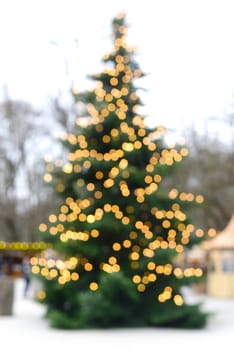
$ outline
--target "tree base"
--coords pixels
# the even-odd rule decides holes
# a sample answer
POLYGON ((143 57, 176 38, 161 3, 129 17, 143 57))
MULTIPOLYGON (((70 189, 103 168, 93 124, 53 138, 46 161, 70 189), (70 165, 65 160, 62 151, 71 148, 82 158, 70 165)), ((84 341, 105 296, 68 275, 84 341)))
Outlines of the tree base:
POLYGON ((13 314, 13 310, 14 292, 14 279, 11 277, 4 277, 0 279, 0 315, 7 315, 5 316, 11 315, 13 314))

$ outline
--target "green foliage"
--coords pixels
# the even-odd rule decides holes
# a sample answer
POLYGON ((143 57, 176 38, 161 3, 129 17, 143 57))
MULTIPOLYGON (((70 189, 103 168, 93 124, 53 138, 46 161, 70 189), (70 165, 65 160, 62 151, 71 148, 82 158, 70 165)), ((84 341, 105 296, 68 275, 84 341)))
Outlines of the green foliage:
POLYGON ((192 247, 197 241, 195 230, 184 210, 194 204, 185 195, 181 197, 175 187, 168 192, 163 184, 163 180, 173 176, 173 169, 182 158, 185 152, 183 146, 168 147, 165 142, 165 130, 161 128, 149 129, 144 122, 144 117, 139 114, 138 108, 142 103, 137 93, 139 88, 135 86, 135 79, 145 76, 134 59, 134 50, 126 46, 125 37, 127 27, 124 16, 118 16, 113 20, 114 50, 104 57, 105 68, 102 73, 91 77, 98 85, 92 90, 74 95, 75 100, 82 105, 73 134, 68 134, 67 139, 63 141, 67 151, 67 162, 46 165, 51 175, 51 183, 60 194, 63 201, 56 214, 50 216, 47 224, 41 224, 40 229, 44 241, 52 243, 53 249, 56 255, 37 262, 45 294, 41 296, 43 302, 47 307, 47 316, 53 327, 62 328, 123 327, 166 326, 203 328, 207 316, 198 305, 186 305, 180 287, 189 284, 190 279, 199 281, 199 276, 186 277, 182 268, 177 266, 175 259, 186 247, 192 247))
POLYGON ((212 314, 208 312, 201 312, 202 308, 202 304, 200 303, 195 304, 191 305, 185 305, 179 308, 174 308, 170 301, 168 304, 161 308, 161 313, 154 310, 151 314, 151 326, 165 327, 170 328, 197 329, 201 329, 205 327, 207 323, 207 318, 212 314))
POLYGON ((147 295, 139 294, 133 284, 121 272, 114 274, 101 274, 100 281, 101 288, 96 292, 86 290, 74 292, 76 290, 69 285, 65 288, 57 288, 54 284, 55 290, 52 286, 47 290, 53 293, 48 293, 46 303, 51 306, 53 302, 53 307, 48 307, 47 317, 52 327, 61 329, 96 328, 111 328, 152 327, 197 328, 203 328, 206 324, 207 317, 211 314, 205 312, 201 313, 202 304, 184 305, 178 308, 172 301, 162 304, 153 302, 152 298, 152 294, 148 291, 147 295))

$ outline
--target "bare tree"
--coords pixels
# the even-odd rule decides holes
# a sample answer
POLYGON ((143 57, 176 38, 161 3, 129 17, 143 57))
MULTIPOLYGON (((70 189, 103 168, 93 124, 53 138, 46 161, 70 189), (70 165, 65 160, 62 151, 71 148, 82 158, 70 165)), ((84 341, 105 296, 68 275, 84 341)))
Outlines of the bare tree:
POLYGON ((209 133, 200 133, 192 127, 186 129, 186 134, 187 146, 189 150, 189 155, 177 170, 174 180, 178 187, 184 188, 196 194, 202 194, 204 197, 204 203, 200 209, 192 212, 200 226, 207 230, 212 227, 218 230, 222 230, 226 225, 234 211, 234 170, 233 166, 234 162, 233 145, 229 142, 225 143, 218 135, 209 133))
POLYGON ((49 132, 43 116, 41 112, 34 109, 28 102, 11 100, 6 94, 5 99, 0 105, 0 122, 2 126, 0 133, 0 229, 0 239, 8 241, 26 240, 30 242, 34 238, 32 217, 26 213, 32 212, 32 208, 37 207, 36 211, 39 215, 38 207, 42 208, 43 201, 47 201, 48 190, 43 183, 43 174, 45 171, 43 159, 43 155, 45 151, 45 145, 48 147, 49 132))

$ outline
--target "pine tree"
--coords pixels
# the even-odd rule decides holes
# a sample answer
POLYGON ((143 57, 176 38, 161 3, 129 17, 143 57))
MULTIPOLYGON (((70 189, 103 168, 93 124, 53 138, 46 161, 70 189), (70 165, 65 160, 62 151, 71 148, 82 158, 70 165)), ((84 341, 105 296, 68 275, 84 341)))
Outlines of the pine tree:
POLYGON ((187 208, 196 202, 191 194, 181 193, 175 188, 166 191, 166 179, 172 176, 173 170, 188 152, 184 146, 168 147, 165 141, 165 130, 161 127, 150 128, 146 126, 145 119, 138 111, 142 104, 135 81, 144 76, 136 60, 136 51, 126 45, 127 27, 125 14, 120 14, 113 19, 113 51, 103 57, 103 72, 89 77, 94 83, 94 89, 80 93, 73 91, 74 98, 79 109, 79 113, 73 133, 69 133, 62 141, 67 152, 66 160, 47 164, 48 172, 45 176, 46 181, 55 187, 61 198, 61 204, 57 213, 49 216, 47 223, 42 223, 39 227, 40 237, 46 242, 51 244, 54 255, 33 260, 32 270, 42 283, 42 289, 37 298, 46 305, 46 315, 52 327, 65 329, 123 327, 160 327, 203 328, 206 324, 208 315, 202 310, 202 304, 187 304, 182 291, 184 286, 198 282, 202 274, 201 270, 190 269, 187 273, 176 262, 176 257, 186 249, 190 249, 199 239, 190 218, 185 213, 187 208))

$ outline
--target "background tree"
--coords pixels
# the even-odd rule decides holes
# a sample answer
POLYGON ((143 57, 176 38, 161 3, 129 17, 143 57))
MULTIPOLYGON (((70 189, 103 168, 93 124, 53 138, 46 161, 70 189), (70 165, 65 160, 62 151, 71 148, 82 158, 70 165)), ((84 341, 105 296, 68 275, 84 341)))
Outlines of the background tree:
POLYGON ((230 117, 221 119, 211 120, 207 125, 204 133, 196 131, 192 125, 187 127, 184 133, 189 150, 189 155, 177 170, 174 175, 174 180, 178 185, 179 190, 182 188, 187 190, 191 189, 195 194, 202 193, 205 199, 204 204, 201 208, 193 212, 194 221, 206 231, 213 226, 218 232, 226 226, 234 212, 234 199, 233 146, 233 137, 228 137, 233 135, 232 119, 230 117), (211 132, 214 126, 210 125, 216 122, 219 126, 217 133, 211 132), (219 133, 219 129, 228 131, 224 135, 219 133), (221 122, 223 126, 220 128, 221 122))
POLYGON ((55 143, 55 139, 51 137, 48 119, 46 124, 44 114, 40 111, 36 110, 29 102, 11 99, 6 88, 3 102, 0 105, 0 120, 2 127, 0 133, 0 167, 1 171, 0 180, 0 240, 9 242, 14 241, 26 241, 31 242, 39 239, 35 231, 36 225, 43 220, 54 200, 53 194, 50 188, 46 188, 42 178, 45 172, 44 161, 45 152, 50 145, 55 143))
POLYGON ((62 201, 57 211, 49 216, 47 223, 40 224, 39 229, 43 240, 52 244, 56 257, 49 255, 46 260, 34 259, 32 270, 42 282, 43 291, 37 296, 47 307, 47 316, 53 327, 64 328, 156 326, 166 326, 200 328, 206 324, 207 314, 202 311, 199 305, 188 305, 183 296, 182 287, 194 281, 200 281, 202 270, 190 269, 186 272, 176 264, 176 257, 201 239, 201 230, 196 230, 185 210, 193 203, 201 201, 201 195, 194 198, 191 194, 179 193, 174 187, 167 193, 162 180, 172 177, 172 171, 188 152, 184 146, 171 148, 165 144, 163 128, 149 129, 144 122, 144 117, 137 112, 142 104, 135 81, 144 75, 135 59, 135 50, 126 46, 126 38, 127 28, 124 15, 118 15, 112 22, 114 47, 112 52, 103 57, 104 71, 90 77, 96 83, 94 89, 80 94, 73 91, 80 112, 72 133, 68 133, 62 142, 67 149, 67 157, 54 163, 47 163, 46 181, 54 186, 62 201))

